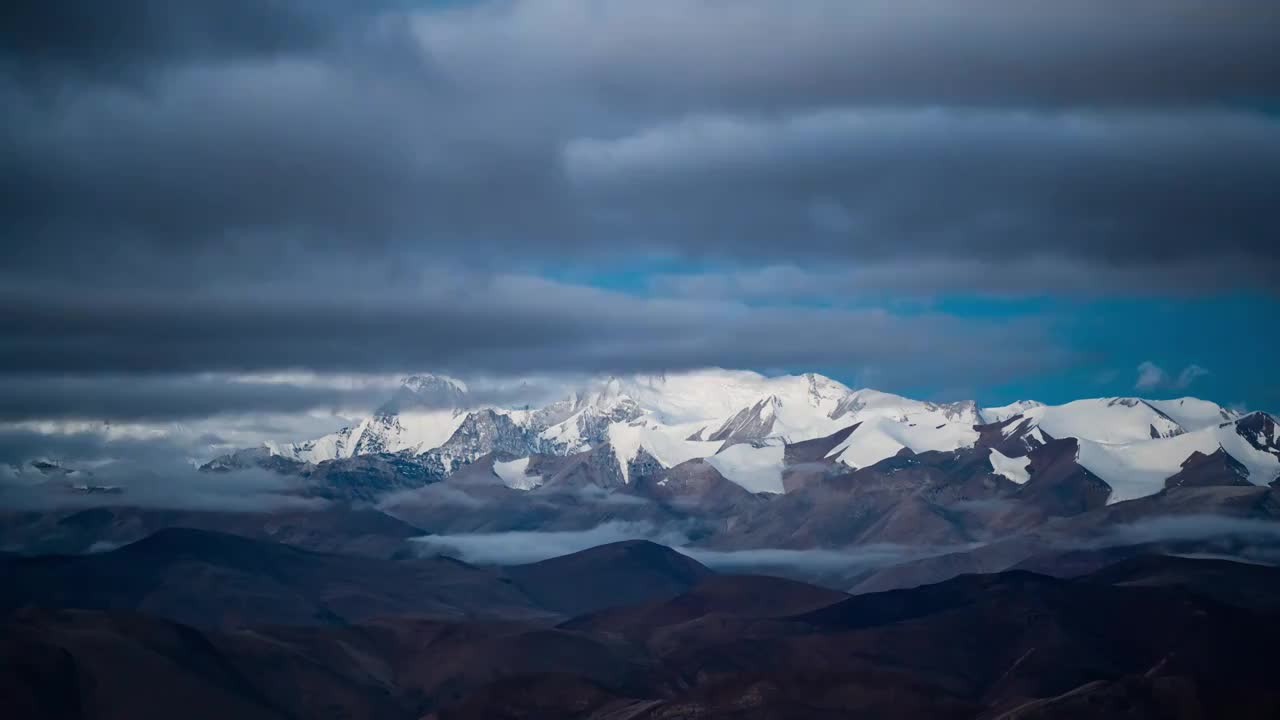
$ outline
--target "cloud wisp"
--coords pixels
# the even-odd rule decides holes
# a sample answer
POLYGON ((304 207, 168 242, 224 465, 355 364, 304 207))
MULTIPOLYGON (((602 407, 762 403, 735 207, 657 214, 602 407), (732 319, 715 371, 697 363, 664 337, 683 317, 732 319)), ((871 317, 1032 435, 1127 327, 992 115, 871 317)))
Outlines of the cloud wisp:
POLYGON ((669 545, 683 545, 689 540, 681 531, 659 528, 648 522, 607 522, 586 530, 572 531, 543 531, 429 535, 413 539, 429 554, 449 554, 470 563, 508 565, 534 562, 577 552, 609 543, 641 539, 669 545))
POLYGON ((1133 388, 1145 391, 1167 389, 1184 390, 1191 386, 1197 379, 1210 374, 1208 370, 1196 364, 1189 364, 1176 374, 1172 375, 1163 368, 1150 361, 1144 361, 1137 368, 1138 376, 1133 388))

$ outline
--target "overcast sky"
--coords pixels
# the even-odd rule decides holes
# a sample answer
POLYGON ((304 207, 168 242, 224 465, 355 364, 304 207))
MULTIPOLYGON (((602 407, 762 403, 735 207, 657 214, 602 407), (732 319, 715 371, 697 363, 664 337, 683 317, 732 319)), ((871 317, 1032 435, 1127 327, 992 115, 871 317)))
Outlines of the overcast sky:
POLYGON ((182 421, 202 434, 219 415, 312 417, 368 405, 378 388, 296 384, 247 388, 235 378, 248 372, 380 377, 425 370, 505 376, 644 371, 715 365, 771 371, 822 371, 846 382, 924 397, 1001 403, 1028 396, 1052 402, 1097 395, 1200 396, 1243 407, 1280 408, 1276 368, 1280 218, 1280 4, 1272 0, 968 0, 705 0, 364 0, 11 0, 0 34, 0 212, 5 217, 0 282, 0 422, 33 424, 45 420, 182 421))

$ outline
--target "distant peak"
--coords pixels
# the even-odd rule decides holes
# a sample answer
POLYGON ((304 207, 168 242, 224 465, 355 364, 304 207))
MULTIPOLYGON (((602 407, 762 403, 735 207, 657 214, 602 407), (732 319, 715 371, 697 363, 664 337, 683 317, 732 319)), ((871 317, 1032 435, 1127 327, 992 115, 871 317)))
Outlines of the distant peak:
POLYGON ((404 378, 399 389, 393 398, 379 409, 378 415, 392 415, 408 410, 459 409, 467 407, 469 403, 467 387, 462 381, 442 375, 426 374, 418 374, 404 378))
POLYGON ((418 393, 443 389, 452 389, 465 394, 468 390, 467 386, 463 381, 447 376, 427 373, 425 374, 417 374, 405 377, 401 382, 402 387, 418 393))
POLYGON ((573 405, 575 409, 595 408, 601 410, 607 410, 622 404, 633 404, 634 402, 624 391, 622 382, 617 376, 612 376, 584 390, 573 394, 573 405))
POLYGON ((1114 397, 1110 398, 1106 398, 1105 401, 1108 406, 1136 407, 1136 406, 1146 404, 1146 401, 1140 398, 1132 397, 1114 397))

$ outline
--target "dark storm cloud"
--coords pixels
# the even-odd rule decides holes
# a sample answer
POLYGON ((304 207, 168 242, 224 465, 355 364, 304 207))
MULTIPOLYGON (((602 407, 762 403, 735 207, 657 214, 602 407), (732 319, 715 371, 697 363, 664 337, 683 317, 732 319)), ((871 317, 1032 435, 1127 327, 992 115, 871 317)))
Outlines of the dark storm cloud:
MULTIPOLYGON (((604 261, 657 251, 711 259, 843 263, 1046 260, 1079 261, 1098 268, 1100 281, 1129 270, 1152 271, 1139 283, 1159 288, 1180 273, 1201 278, 1193 286, 1267 285, 1276 268, 1280 218, 1271 199, 1280 182, 1280 122, 1261 114, 1219 111, 1044 115, 1002 111, 840 110, 771 118, 691 117, 609 138, 550 139, 519 128, 478 129, 490 142, 472 136, 464 117, 440 117, 424 100, 345 79, 333 82, 326 70, 297 64, 259 72, 188 73, 163 108, 114 90, 74 102, 85 107, 49 124, 33 116, 11 141, 16 149, 0 203, 15 238, 11 261, 41 272, 116 274, 153 284, 194 269, 236 278, 269 261, 306 273, 316 264, 367 264, 395 256, 409 261, 530 259, 571 252, 604 261), (1230 273, 1194 273, 1205 257, 1229 266, 1230 273)), ((1042 278, 1051 290, 1076 276, 1052 272, 1042 278)))
MULTIPOLYGON (((1046 255, 1138 268, 1193 257, 1239 250, 1237 267, 1274 266, 1277 223, 1268 191, 1280 180, 1280 134, 1275 117, 1249 109, 1273 96, 1280 73, 1280 11, 1273 2, 1028 3, 986 0, 956 8, 953 3, 589 3, 468 3, 443 12, 409 3, 364 7, 322 3, 128 3, 115 15, 99 3, 61 5, 65 17, 47 44, 128 57, 145 50, 164 71, 145 91, 91 82, 52 101, 11 84, 4 89, 6 157, 1 206, 14 238, 14 259, 44 270, 87 262, 99 273, 153 263, 150 279, 191 261, 315 263, 303 249, 342 254, 337 263, 393 253, 492 259, 572 252, 608 260, 659 250, 684 255, 864 262, 896 257, 981 259, 1046 255), (220 51, 177 63, 178 49, 208 45, 220 51), (183 28, 199 28, 204 42, 185 42, 183 28), (404 51, 367 63, 390 44, 404 51)), ((13 63, 39 63, 40 53, 12 47, 13 63)))
POLYGON ((1192 103, 1265 98, 1274 94, 1280 54, 1273 41, 1280 29, 1280 11, 1271 0, 1169 0, 1037 2, 978 0, 959 4, 942 0, 818 0, 801 4, 764 0, 714 1, 680 0, 626 1, 542 0, 435 2, 428 0, 223 0, 219 2, 17 0, 7 4, 0 53, 17 70, 48 65, 87 80, 122 70, 160 70, 185 64, 306 56, 352 59, 345 51, 371 52, 370 38, 386 45, 389 32, 411 31, 428 56, 460 84, 484 91, 533 84, 537 90, 588 94, 636 107, 699 103, 746 107, 855 103, 1062 105, 1192 103))
POLYGON ((513 85, 532 79, 552 89, 568 85, 632 107, 667 107, 695 104, 744 109, 848 104, 995 105, 1022 107, 1177 105, 1272 97, 1280 62, 1274 38, 1280 30, 1280 9, 1270 0, 1173 0, 1025 2, 1018 0, 815 0, 799 4, 777 0, 606 2, 528 0, 471 4, 472 11, 424 18, 414 26, 439 63, 451 72, 490 86, 513 85))
MULTIPOLYGON (((156 2, 22 3, 0 49, 0 240, 0 369, 16 375, 228 371, 305 367, 326 370, 645 370, 703 365, 876 367, 956 381, 1055 364, 1062 354, 1040 329, 871 310, 771 308, 713 300, 716 294, 659 280, 654 287, 698 300, 647 299, 501 275, 574 262, 614 268, 653 255, 760 266, 821 267, 834 296, 851 283, 921 294, 999 288, 1018 295, 1070 290, 1192 291, 1274 286, 1279 228, 1273 194, 1280 181, 1280 122, 1266 110, 1280 75, 1280 6, 1270 0, 1029 3, 1012 0, 970 2, 580 2, 568 0, 460 3, 156 2)), ((189 397, 193 407, 230 411, 248 400, 230 391, 225 401, 189 397)), ((263 397, 264 408, 307 405, 301 395, 263 397)))
POLYGON ((43 73, 45 81, 58 74, 114 78, 137 73, 147 73, 171 64, 252 57, 269 57, 301 52, 313 52, 334 42, 345 24, 360 20, 361 12, 385 3, 347 3, 330 0, 219 0, 212 2, 177 0, 56 0, 14 0, 6 4, 5 21, 0 28, 0 59, 19 70, 43 73))
POLYGON ((755 307, 734 303, 648 299, 517 276, 428 275, 417 286, 395 288, 329 287, 321 294, 303 294, 286 285, 258 295, 191 291, 178 298, 120 291, 105 297, 69 294, 56 299, 7 293, 0 297, 0 370, 16 373, 245 371, 305 367, 316 370, 402 372, 426 367, 462 373, 524 373, 547 370, 659 370, 737 364, 763 368, 829 363, 855 367, 892 363, 894 377, 929 370, 934 376, 994 376, 1024 372, 1066 359, 1032 323, 986 323, 930 314, 899 316, 877 309, 755 307), (1017 336, 1022 344, 993 356, 989 349, 1017 336), (936 353, 945 348, 949 358, 944 367, 937 367, 936 353))
POLYGON ((1266 261, 1274 271, 1280 219, 1274 205, 1274 189, 1280 186, 1280 121, 1261 115, 1213 112, 1090 115, 926 110, 839 110, 775 119, 691 118, 614 140, 584 140, 569 144, 565 155, 568 172, 585 201, 608 216, 612 234, 643 233, 657 226, 695 246, 728 248, 767 257, 782 237, 791 256, 806 252, 823 257, 875 261, 899 257, 998 260, 1081 257, 1102 267, 1137 266, 1155 269, 1193 256, 1266 261))

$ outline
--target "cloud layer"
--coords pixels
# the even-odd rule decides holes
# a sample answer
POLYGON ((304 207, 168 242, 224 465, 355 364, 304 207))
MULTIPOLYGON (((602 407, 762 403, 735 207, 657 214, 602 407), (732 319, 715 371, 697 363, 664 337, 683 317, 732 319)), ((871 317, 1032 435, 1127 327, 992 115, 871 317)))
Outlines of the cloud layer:
POLYGON ((958 11, 948 3, 818 2, 799 8, 774 2, 481 2, 441 9, 428 4, 228 3, 205 9, 134 0, 110 11, 86 1, 57 13, 28 2, 6 37, 0 97, 6 110, 5 215, 27 241, 16 259, 141 274, 189 260, 315 262, 314 251, 347 255, 385 249, 444 257, 538 257, 571 250, 606 257, 648 252, 871 263, 900 258, 994 262, 1048 258, 1086 266, 1155 268, 1225 255, 1257 282, 1262 260, 1274 271, 1277 221, 1266 191, 1280 181, 1280 129, 1257 99, 1269 97, 1280 66, 1280 12, 1263 0, 1103 3, 1090 0, 1059 6, 983 0, 958 11))
POLYGON ((368 403, 356 394, 201 382, 203 375, 253 372, 392 373, 431 369, 509 374, 675 369, 707 365, 872 372, 885 385, 928 374, 936 387, 967 387, 1060 369, 1076 355, 1048 320, 1006 323, 899 306, 950 293, 1008 297, 1200 294, 1245 289, 1274 297, 1280 230, 1280 123, 1274 111, 1280 11, 1272 0, 1028 3, 1012 0, 887 2, 492 0, 461 2, 286 0, 190 4, 147 0, 48 2, 20 0, 0 33, 0 206, 6 221, 0 289, 0 420, 96 415, 138 420, 239 412, 295 412, 368 403), (570 277, 580 271, 645 275, 625 292, 570 277))
POLYGON ((156 509, 262 513, 280 510, 316 510, 327 506, 327 501, 296 495, 295 479, 262 470, 246 470, 227 473, 203 473, 191 466, 182 464, 115 462, 65 476, 55 472, 45 474, 29 466, 11 466, 0 463, 0 504, 9 511, 72 510, 95 507, 116 506, 156 509))

